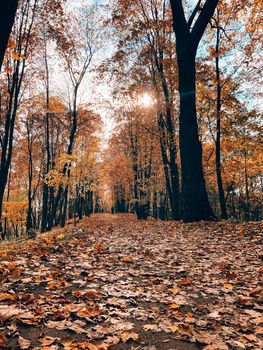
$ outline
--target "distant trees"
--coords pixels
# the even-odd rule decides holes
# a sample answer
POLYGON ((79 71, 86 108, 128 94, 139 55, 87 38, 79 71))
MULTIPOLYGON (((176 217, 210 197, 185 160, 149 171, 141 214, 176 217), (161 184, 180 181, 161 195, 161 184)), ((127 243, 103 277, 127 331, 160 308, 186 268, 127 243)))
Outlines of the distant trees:
POLYGON ((140 98, 136 103, 131 99, 128 104, 128 99, 124 97, 126 102, 126 106, 118 112, 121 119, 120 125, 111 139, 106 159, 107 161, 107 170, 112 198, 114 212, 126 212, 133 209, 139 219, 147 219, 148 215, 152 215, 156 218, 160 218, 162 209, 163 193, 165 189, 162 161, 159 156, 159 145, 158 128, 153 117, 155 113, 154 105, 146 107, 140 103, 140 98))

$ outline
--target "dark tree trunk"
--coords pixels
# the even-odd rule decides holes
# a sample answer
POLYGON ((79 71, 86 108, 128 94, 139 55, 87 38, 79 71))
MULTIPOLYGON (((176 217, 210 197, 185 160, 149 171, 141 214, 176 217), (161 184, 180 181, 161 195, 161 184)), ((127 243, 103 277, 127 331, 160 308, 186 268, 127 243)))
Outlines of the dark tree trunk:
POLYGON ((89 190, 86 194, 84 209, 85 214, 88 218, 93 212, 93 191, 91 191, 89 190))
MULTIPOLYGON (((173 220, 180 220, 180 196, 179 175, 176 157, 177 155, 177 151, 175 139, 174 122, 172 116, 172 109, 171 107, 172 103, 165 73, 163 62, 163 51, 160 47, 158 56, 154 50, 153 54, 156 67, 161 82, 162 92, 162 96, 164 97, 165 105, 164 112, 162 106, 162 98, 161 98, 156 75, 155 68, 152 69, 152 74, 153 84, 155 87, 158 98, 158 126, 160 133, 160 144, 164 170, 167 191, 169 199, 173 220)), ((150 45, 152 45, 151 40, 149 40, 150 45)))
POLYGON ((170 145, 170 160, 168 159, 167 154, 167 147, 166 145, 167 141, 165 132, 165 128, 162 114, 160 114, 158 120, 158 124, 160 131, 160 145, 162 157, 164 171, 166 184, 166 188, 169 199, 172 215, 173 220, 180 220, 180 201, 179 180, 179 176, 178 169, 176 161, 176 153, 174 149, 170 145))
POLYGON ((169 196, 173 220, 180 220, 180 200, 179 177, 178 168, 176 159, 177 153, 175 138, 174 123, 172 119, 171 102, 169 90, 167 84, 167 78, 166 80, 163 64, 163 52, 164 51, 160 50, 160 64, 157 64, 157 68, 160 75, 162 86, 163 93, 165 101, 165 112, 166 124, 160 123, 163 129, 164 135, 165 139, 165 125, 166 125, 168 137, 167 137, 169 152, 169 161, 163 166, 169 165, 169 173, 171 192, 168 192, 169 196))
POLYGON ((61 217, 61 227, 63 228, 65 225, 67 217, 68 198, 68 186, 66 186, 66 187, 63 194, 63 203, 61 217))
POLYGON ((157 220, 158 218, 158 213, 157 198, 157 193, 158 192, 154 191, 153 198, 153 218, 157 220))
POLYGON ((249 188, 248 177, 247 160, 247 151, 246 149, 244 153, 245 161, 245 192, 246 196, 245 207, 245 220, 248 221, 250 220, 250 199, 249 188))
POLYGON ((18 0, 10 0, 2 2, 1 6, 0 17, 1 28, 0 47, 0 71, 2 70, 1 69, 8 41, 12 28, 14 22, 17 9, 18 5, 18 0))
POLYGON ((31 229, 33 227, 32 214, 32 199, 33 201, 32 194, 32 190, 33 170, 33 166, 32 147, 32 135, 30 135, 30 128, 33 125, 29 126, 27 123, 27 127, 28 147, 28 194, 28 200, 27 217, 27 221, 26 219, 27 225, 27 231, 31 229))
POLYGON ((182 178, 182 208, 184 221, 188 222, 202 220, 211 220, 214 216, 209 202, 205 184, 202 162, 202 148, 198 134, 198 127, 196 109, 196 80, 195 61, 197 48, 207 25, 213 14, 219 0, 206 0, 191 30, 191 27, 198 12, 201 1, 200 0, 187 22, 185 16, 182 0, 170 0, 173 18, 173 26, 176 37, 176 49, 179 79, 180 110, 179 121, 179 131, 180 151, 182 178))
POLYGON ((183 219, 187 222, 202 220, 208 220, 214 217, 209 203, 205 183, 202 164, 202 147, 199 140, 197 118, 196 114, 195 79, 195 53, 187 52, 187 55, 178 60, 179 78, 180 108, 179 125, 180 155, 181 159, 182 179, 183 219))
MULTIPOLYGON (((29 45, 29 41, 36 11, 36 1, 35 1, 32 9, 28 2, 23 4, 24 6, 20 20, 21 22, 17 33, 19 40, 24 40, 23 45, 18 45, 17 49, 20 55, 24 58, 17 61, 14 65, 14 71, 9 81, 8 94, 9 99, 4 124, 4 133, 1 144, 0 180, 0 231, 2 235, 2 220, 1 222, 3 205, 3 198, 8 176, 8 174, 12 158, 13 148, 13 140, 16 116, 19 102, 19 98, 25 70, 25 58, 27 56, 29 45), (29 23, 28 21, 28 17, 30 9, 32 10, 32 17, 29 23)), ((1 21, 5 11, 3 11, 0 16, 1 21)), ((2 20, 5 24, 6 19, 2 20)), ((0 40, 1 46, 3 42, 0 40)))

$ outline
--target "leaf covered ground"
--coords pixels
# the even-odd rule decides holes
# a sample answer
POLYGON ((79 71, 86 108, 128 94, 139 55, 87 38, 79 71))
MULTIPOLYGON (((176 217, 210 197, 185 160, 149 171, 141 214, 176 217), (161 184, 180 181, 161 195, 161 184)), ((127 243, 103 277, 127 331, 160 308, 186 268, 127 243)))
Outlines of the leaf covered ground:
POLYGON ((138 221, 131 215, 118 215, 98 214, 84 221, 75 228, 69 225, 66 229, 40 235, 36 239, 0 245, 0 349, 60 349, 117 350, 121 349, 152 350, 196 350, 263 349, 262 288, 262 227, 259 223, 235 224, 224 222, 186 224, 173 222, 149 221, 138 221))

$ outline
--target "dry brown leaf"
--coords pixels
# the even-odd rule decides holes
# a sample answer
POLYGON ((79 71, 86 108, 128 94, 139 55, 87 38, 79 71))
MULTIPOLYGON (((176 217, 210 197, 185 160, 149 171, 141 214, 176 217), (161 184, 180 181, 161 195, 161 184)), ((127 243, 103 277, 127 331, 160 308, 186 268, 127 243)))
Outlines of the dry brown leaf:
POLYGON ((82 327, 86 325, 86 322, 76 321, 73 322, 64 320, 65 321, 49 321, 46 323, 46 327, 50 328, 54 328, 58 330, 64 330, 69 329, 79 334, 87 332, 82 327))
POLYGON ((121 260, 123 262, 133 263, 135 261, 131 258, 126 256, 124 257, 122 257, 121 260))
POLYGON ((18 343, 20 347, 20 349, 25 350, 23 349, 27 349, 31 346, 31 342, 28 340, 20 336, 19 335, 18 342, 18 343))
POLYGON ((210 344, 204 347, 203 350, 227 350, 229 349, 228 345, 224 342, 221 340, 219 339, 210 344))
POLYGON ((179 293, 180 289, 181 290, 178 286, 174 285, 172 289, 170 289, 171 292, 175 294, 179 293))
POLYGON ((0 319, 5 320, 13 317, 16 316, 20 315, 24 313, 24 310, 7 305, 0 305, 0 319))
POLYGON ((0 293, 0 301, 11 300, 13 300, 17 298, 18 297, 14 294, 6 293, 0 293))
POLYGON ((173 333, 177 332, 179 329, 180 328, 176 325, 170 325, 169 327, 173 333))
POLYGON ((56 338, 47 336, 38 340, 40 341, 38 342, 41 342, 42 346, 48 346, 53 344, 58 338, 56 338))
POLYGON ((211 334, 210 332, 206 331, 200 331, 196 332, 193 332, 193 334, 196 340, 201 343, 206 344, 210 344, 214 342, 217 337, 217 335, 215 334, 211 334))
POLYGON ((132 332, 124 332, 119 335, 122 341, 125 343, 130 340, 131 340, 135 341, 139 339, 139 334, 132 332))
POLYGON ((224 289, 225 288, 231 291, 233 290, 233 285, 229 283, 225 283, 224 285, 224 289))
POLYGON ((158 331, 158 329, 157 325, 147 324, 145 325, 143 325, 143 329, 146 331, 158 331))

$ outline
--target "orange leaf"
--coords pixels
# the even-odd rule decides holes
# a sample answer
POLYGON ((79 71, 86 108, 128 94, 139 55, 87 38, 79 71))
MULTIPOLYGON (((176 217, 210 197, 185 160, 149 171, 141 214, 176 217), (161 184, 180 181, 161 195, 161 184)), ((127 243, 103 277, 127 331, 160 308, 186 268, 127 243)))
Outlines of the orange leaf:
POLYGON ((16 299, 16 295, 14 294, 4 293, 0 293, 0 301, 8 300, 12 300, 16 299))
POLYGON ((133 263, 134 261, 132 258, 128 257, 123 257, 122 256, 121 261, 126 262, 133 263))
POLYGON ((180 282, 182 285, 188 285, 192 283, 192 281, 188 279, 181 279, 180 282))
POLYGON ((180 290, 180 288, 175 285, 174 285, 172 289, 170 291, 175 294, 177 294, 180 290))
POLYGON ((17 51, 13 52, 12 56, 14 60, 18 60, 16 61, 20 60, 20 56, 19 52, 15 52, 17 51))
POLYGON ((170 328, 173 333, 177 332, 179 329, 180 328, 176 325, 170 325, 170 328))
POLYGON ((100 243, 96 243, 93 247, 93 251, 99 251, 104 249, 103 245, 100 243))
POLYGON ((54 281, 52 281, 48 283, 48 287, 51 291, 52 290, 56 289, 57 285, 54 281))

